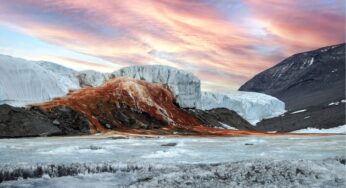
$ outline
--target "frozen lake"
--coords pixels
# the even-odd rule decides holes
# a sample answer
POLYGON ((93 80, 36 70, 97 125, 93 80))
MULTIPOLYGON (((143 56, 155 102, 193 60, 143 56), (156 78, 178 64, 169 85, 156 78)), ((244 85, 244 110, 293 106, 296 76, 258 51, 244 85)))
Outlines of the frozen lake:
MULTIPOLYGON (((42 177, 28 180, 4 181, 0 186, 6 187, 27 185, 27 187, 60 187, 65 180, 71 187, 85 185, 85 187, 99 181, 103 182, 102 187, 112 187, 112 185, 119 185, 128 186, 133 181, 138 181, 142 175, 148 173, 153 165, 159 173, 166 168, 173 168, 169 172, 185 167, 189 172, 192 167, 183 165, 213 164, 218 163, 223 164, 240 162, 246 160, 264 160, 257 165, 269 164, 273 161, 278 161, 278 169, 282 165, 280 161, 285 160, 320 160, 337 157, 345 157, 346 140, 344 134, 334 136, 287 136, 265 137, 242 137, 186 138, 140 138, 118 139, 107 138, 65 137, 32 138, 14 139, 0 139, 0 168, 3 174, 19 169, 20 173, 16 172, 18 177, 26 177, 24 171, 31 174, 43 173, 31 177, 42 177), (57 170, 53 170, 47 165, 66 165, 61 168, 56 167, 57 170), (46 178, 44 169, 55 178, 46 178), (170 143, 176 143, 176 146, 161 146, 170 143), (145 172, 137 173, 138 168, 145 172), (119 173, 119 169, 127 171, 119 173), (85 172, 98 173, 93 175, 85 172), (52 172, 61 170, 63 172, 52 172)), ((332 165, 328 164, 335 172, 335 176, 342 175, 344 167, 337 162, 332 165)), ((293 162, 288 168, 294 167, 299 162, 293 162)), ((327 168, 315 167, 319 170, 327 168)), ((242 167, 244 164, 235 164, 242 167)), ((336 182, 333 186, 341 184, 336 182)), ((307 169, 312 168, 308 164, 307 169)), ((343 179, 341 186, 345 183, 343 179)), ((239 174, 246 171, 242 170, 239 174)), ((324 162, 318 165, 324 165, 324 162)))
POLYGON ((85 162, 101 162, 108 161, 170 163, 214 163, 266 158, 281 159, 322 159, 337 156, 345 156, 345 135, 340 135, 336 136, 301 136, 253 137, 203 138, 138 138, 122 139, 100 138, 57 137, 45 138, 11 139, 0 139, 0 166, 6 164, 62 163, 85 162), (177 145, 173 147, 165 146, 160 146, 168 143, 176 143, 177 145))

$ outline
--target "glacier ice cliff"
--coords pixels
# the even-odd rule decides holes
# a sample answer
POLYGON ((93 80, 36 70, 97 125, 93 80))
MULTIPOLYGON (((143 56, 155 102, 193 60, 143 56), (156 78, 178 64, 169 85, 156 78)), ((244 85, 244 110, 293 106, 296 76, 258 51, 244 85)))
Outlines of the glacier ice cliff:
POLYGON ((18 58, 14 58, 9 56, 0 55, 0 104, 6 103, 15 106, 22 106, 27 104, 48 101, 56 97, 65 95, 69 89, 74 87, 74 85, 69 85, 65 82, 64 78, 60 77, 56 74, 49 70, 33 62, 18 58))
POLYGON ((277 98, 264 94, 253 92, 246 92, 234 91, 226 94, 218 93, 206 92, 202 92, 201 98, 198 103, 197 108, 203 110, 208 110, 216 108, 227 108, 236 112, 245 119, 253 125, 254 125, 263 119, 267 119, 283 114, 285 111, 285 104, 277 98))
POLYGON ((172 67, 161 65, 146 65, 144 66, 133 66, 124 68, 119 70, 112 73, 114 77, 124 76, 132 78, 141 80, 145 80, 152 83, 160 83, 168 86, 174 94, 176 98, 176 102, 183 108, 194 108, 199 100, 201 95, 200 81, 197 77, 190 73, 172 67))
MULTIPOLYGON (((57 78, 57 82, 58 82, 64 86, 64 91, 68 92, 68 90, 75 89, 79 89, 80 87, 80 81, 76 75, 81 73, 79 73, 79 72, 61 65, 45 61, 39 61, 35 62, 32 62, 38 64, 42 67, 48 71, 52 72, 55 76, 57 78)), ((66 94, 65 92, 64 96, 66 94)))
POLYGON ((85 71, 81 71, 76 74, 77 79, 78 77, 80 87, 84 88, 85 87, 95 87, 100 85, 111 78, 111 74, 107 73, 102 73, 95 71, 91 70, 87 70, 85 71))

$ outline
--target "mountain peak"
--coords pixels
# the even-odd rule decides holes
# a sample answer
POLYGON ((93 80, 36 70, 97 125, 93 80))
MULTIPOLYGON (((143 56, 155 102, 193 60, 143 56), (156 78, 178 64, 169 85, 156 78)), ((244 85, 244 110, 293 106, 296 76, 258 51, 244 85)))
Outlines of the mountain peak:
POLYGON ((284 101, 289 109, 300 109, 308 106, 327 103, 333 101, 337 101, 345 98, 345 43, 340 44, 317 49, 312 51, 300 53, 289 57, 273 67, 266 70, 258 74, 239 88, 240 91, 252 91, 264 93, 274 96, 284 101))

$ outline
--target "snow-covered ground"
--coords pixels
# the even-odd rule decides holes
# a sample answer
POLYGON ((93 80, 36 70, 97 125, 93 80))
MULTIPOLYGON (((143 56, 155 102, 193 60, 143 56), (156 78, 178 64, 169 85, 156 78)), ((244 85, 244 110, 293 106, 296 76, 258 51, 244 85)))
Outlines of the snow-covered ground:
POLYGON ((226 94, 207 92, 202 92, 202 95, 197 107, 198 108, 204 110, 209 110, 215 108, 227 108, 236 112, 245 119, 253 125, 255 125, 262 120, 278 116, 285 113, 285 104, 277 98, 261 93, 251 92, 234 91, 226 94))
POLYGON ((346 134, 346 125, 342 125, 342 126, 326 129, 309 128, 297 130, 292 132, 293 133, 302 133, 302 134, 306 133, 310 133, 327 134, 334 134, 332 133, 339 134, 346 134))
POLYGON ((339 187, 345 185, 345 166, 341 163, 345 157, 345 141, 344 136, 298 136, 214 138, 134 138, 126 139, 66 137, 48 138, 0 139, 0 178, 14 179, 14 181, 7 181, 0 183, 0 187, 5 186, 24 187, 107 187, 128 186, 159 187, 163 185, 159 182, 165 182, 166 187, 185 187, 191 185, 206 187, 226 187, 231 185, 241 187, 296 186, 339 187), (162 145, 169 143, 178 143, 172 147, 162 145), (20 179, 24 177, 33 177, 30 179, 20 179))

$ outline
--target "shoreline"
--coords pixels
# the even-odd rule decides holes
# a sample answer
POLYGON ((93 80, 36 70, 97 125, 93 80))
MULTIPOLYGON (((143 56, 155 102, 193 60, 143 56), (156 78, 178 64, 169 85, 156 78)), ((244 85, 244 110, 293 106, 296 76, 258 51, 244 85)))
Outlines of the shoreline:
POLYGON ((6 137, 0 138, 0 142, 3 139, 18 139, 41 138, 73 138, 78 139, 89 138, 102 139, 106 138, 115 139, 120 139, 141 138, 217 138, 240 137, 266 137, 289 136, 298 136, 296 137, 303 136, 330 136, 345 135, 346 137, 346 134, 336 133, 265 133, 261 134, 261 132, 257 132, 260 134, 237 135, 188 135, 166 134, 138 134, 125 132, 111 131, 112 132, 102 133, 96 133, 88 135, 77 135, 55 136, 38 136, 16 137, 6 137))

